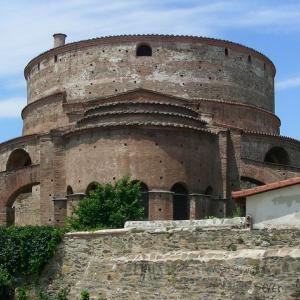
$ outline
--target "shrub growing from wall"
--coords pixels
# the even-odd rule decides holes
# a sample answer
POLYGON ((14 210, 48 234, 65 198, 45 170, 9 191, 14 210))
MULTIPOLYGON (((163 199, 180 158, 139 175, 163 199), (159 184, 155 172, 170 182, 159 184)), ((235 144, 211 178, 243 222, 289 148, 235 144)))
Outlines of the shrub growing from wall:
POLYGON ((82 200, 80 201, 78 206, 74 212, 74 216, 68 219, 68 223, 71 228, 77 230, 83 230, 101 228, 122 228, 127 220, 142 220, 144 215, 143 209, 141 201, 140 184, 139 182, 132 182, 128 176, 127 176, 120 179, 113 184, 108 183, 104 184, 97 184, 93 190, 82 200))

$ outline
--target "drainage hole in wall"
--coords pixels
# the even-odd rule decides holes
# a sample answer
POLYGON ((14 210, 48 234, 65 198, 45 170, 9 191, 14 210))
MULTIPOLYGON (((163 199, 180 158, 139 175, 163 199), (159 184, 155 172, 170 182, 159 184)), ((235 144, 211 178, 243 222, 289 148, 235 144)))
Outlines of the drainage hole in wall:
POLYGON ((160 213, 162 210, 161 208, 158 209, 160 213))
POLYGON ((163 176, 160 176, 161 181, 163 178, 163 176))

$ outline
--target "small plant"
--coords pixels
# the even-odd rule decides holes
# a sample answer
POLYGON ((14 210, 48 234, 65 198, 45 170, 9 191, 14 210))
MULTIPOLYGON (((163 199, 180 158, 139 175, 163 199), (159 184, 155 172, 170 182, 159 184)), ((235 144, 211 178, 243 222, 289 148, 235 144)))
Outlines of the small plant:
POLYGON ((242 215, 241 209, 240 206, 237 205, 234 209, 232 213, 232 217, 241 217, 242 215))
POLYGON ((50 300, 50 296, 42 289, 38 289, 37 293, 38 297, 37 299, 40 300, 50 300))
POLYGON ((28 298, 27 299, 26 289, 23 287, 19 288, 17 290, 17 299, 20 300, 27 300, 28 298))
POLYGON ((63 289, 59 291, 57 295, 57 300, 67 300, 67 291, 64 289, 63 289))
POLYGON ((80 296, 80 300, 89 300, 90 298, 89 292, 86 290, 82 290, 80 296))
POLYGON ((231 244, 227 246, 227 250, 230 251, 237 251, 237 245, 236 245, 232 243, 231 244))

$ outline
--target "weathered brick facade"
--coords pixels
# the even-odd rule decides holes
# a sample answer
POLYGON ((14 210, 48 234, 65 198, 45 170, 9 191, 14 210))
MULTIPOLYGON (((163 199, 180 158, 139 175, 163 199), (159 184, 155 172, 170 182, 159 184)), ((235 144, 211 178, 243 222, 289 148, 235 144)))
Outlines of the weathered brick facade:
POLYGON ((280 121, 274 113, 274 85, 275 67, 268 58, 254 50, 241 45, 225 41, 198 37, 179 36, 143 35, 106 37, 72 43, 64 45, 64 36, 56 35, 54 48, 33 59, 24 69, 28 88, 28 104, 22 111, 23 125, 23 136, 0 144, 0 220, 2 224, 31 222, 41 224, 62 224, 64 218, 83 195, 91 182, 112 182, 122 176, 130 174, 133 180, 141 180, 149 191, 145 195, 149 202, 149 219, 202 218, 208 215, 223 216, 231 211, 230 191, 300 175, 300 142, 293 139, 279 136, 280 121))

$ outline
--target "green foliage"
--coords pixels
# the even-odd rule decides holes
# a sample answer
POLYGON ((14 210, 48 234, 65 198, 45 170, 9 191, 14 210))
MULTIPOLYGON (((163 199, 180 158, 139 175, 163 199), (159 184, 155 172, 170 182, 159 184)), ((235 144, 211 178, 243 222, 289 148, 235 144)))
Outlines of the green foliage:
POLYGON ((230 251, 237 251, 237 245, 236 245, 232 243, 231 244, 227 246, 227 250, 230 251))
POLYGON ((140 200, 141 196, 140 189, 140 184, 131 182, 129 177, 127 176, 117 181, 113 184, 108 183, 106 184, 98 184, 95 189, 88 194, 84 199, 80 201, 74 212, 74 216, 68 219, 67 221, 72 230, 83 230, 101 228, 121 228, 127 220, 139 220, 143 219, 143 208, 140 200))
POLYGON ((86 290, 82 290, 80 296, 80 300, 89 300, 90 299, 89 292, 86 290))
POLYGON ((238 205, 236 206, 235 207, 232 213, 233 218, 234 217, 241 217, 242 216, 242 212, 240 206, 238 205))
POLYGON ((67 291, 64 289, 63 289, 59 291, 57 295, 57 300, 67 300, 67 291))
MULTIPOLYGON (((47 262, 52 256, 61 239, 63 232, 61 229, 50 227, 31 226, 17 227, 11 226, 13 227, 0 227, 0 299, 7 297, 13 293, 13 289, 21 283, 27 283, 29 278, 33 278, 38 276, 47 262)), ((20 289, 22 295, 22 289, 20 289)))
POLYGON ((23 287, 19 288, 18 287, 17 294, 17 299, 20 300, 27 300, 28 298, 27 299, 26 289, 23 287))

